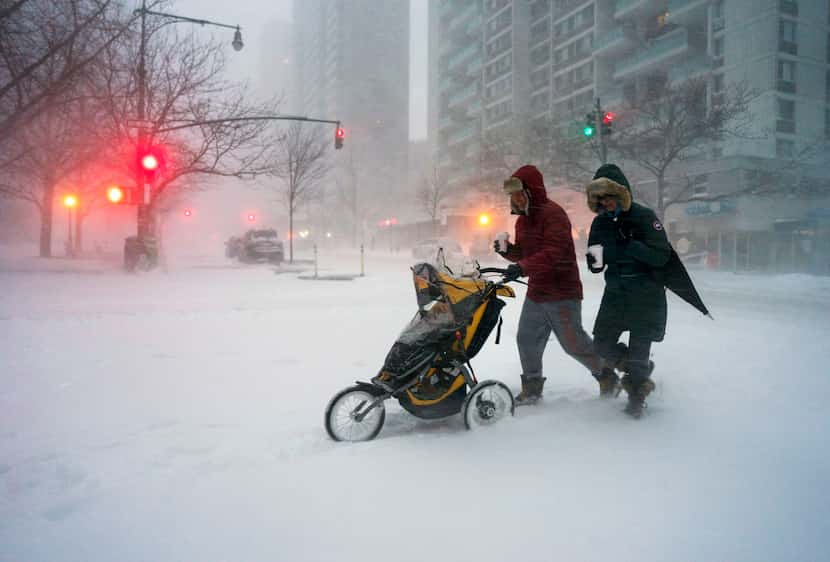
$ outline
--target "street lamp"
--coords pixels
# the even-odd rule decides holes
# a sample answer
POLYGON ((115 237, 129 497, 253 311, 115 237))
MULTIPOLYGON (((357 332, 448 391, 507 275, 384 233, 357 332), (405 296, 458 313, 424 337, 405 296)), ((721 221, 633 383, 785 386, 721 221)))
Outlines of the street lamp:
POLYGON ((235 51, 241 51, 244 45, 242 38, 241 31, 240 27, 238 25, 234 34, 234 38, 231 44, 235 51))
MULTIPOLYGON (((147 40, 146 19, 148 15, 166 19, 171 23, 193 23, 203 26, 207 25, 231 29, 235 31, 231 45, 235 51, 240 51, 244 47, 240 25, 231 25, 200 19, 191 18, 174 14, 159 12, 147 9, 146 0, 142 0, 141 7, 134 11, 134 15, 140 15, 140 39, 137 83, 138 151, 145 151, 148 145, 146 115, 147 111, 146 104, 147 93, 146 74, 146 44, 147 40)), ((142 156, 140 164, 142 169, 137 172, 137 191, 139 195, 137 207, 137 237, 141 243, 151 233, 148 206, 153 202, 149 196, 145 199, 142 195, 145 191, 145 180, 153 180, 146 176, 145 172, 155 171, 159 164, 158 160, 153 156, 142 156)))
POLYGON ((67 248, 67 255, 72 256, 74 255, 74 253, 72 219, 73 210, 78 206, 78 197, 73 194, 67 194, 63 200, 64 205, 67 209, 67 228, 68 236, 66 248, 67 248))

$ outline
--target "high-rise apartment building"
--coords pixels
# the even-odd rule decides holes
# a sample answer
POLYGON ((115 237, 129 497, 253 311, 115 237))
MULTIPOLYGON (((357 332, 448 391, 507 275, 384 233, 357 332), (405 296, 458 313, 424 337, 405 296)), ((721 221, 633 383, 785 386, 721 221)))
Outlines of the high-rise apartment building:
MULTIPOLYGON (((704 146, 703 157, 673 166, 669 180, 690 189, 697 200, 667 207, 665 220, 680 245, 734 267, 778 267, 787 251, 790 263, 812 268, 830 253, 828 225, 830 203, 799 198, 738 196, 768 171, 797 166, 802 173, 825 181, 827 167, 797 161, 805 148, 821 145, 830 137, 830 8, 828 2, 793 0, 434 0, 430 7, 430 138, 440 163, 456 183, 476 178, 482 139, 486 131, 506 122, 547 117, 564 124, 582 122, 598 97, 605 109, 625 111, 626 102, 663 84, 699 77, 707 82, 707 104, 710 108, 733 85, 744 83, 756 94, 750 106, 752 125, 749 134, 704 146), (799 247, 812 247, 809 257, 799 247)), ((653 178, 625 162, 644 197, 654 186, 653 178)))
POLYGON ((368 221, 387 214, 406 190, 409 138, 409 2, 405 0, 295 0, 293 8, 294 30, 294 82, 292 105, 296 112, 313 117, 341 120, 346 133, 344 148, 337 152, 338 170, 334 178, 343 190, 358 193, 359 221, 368 221))

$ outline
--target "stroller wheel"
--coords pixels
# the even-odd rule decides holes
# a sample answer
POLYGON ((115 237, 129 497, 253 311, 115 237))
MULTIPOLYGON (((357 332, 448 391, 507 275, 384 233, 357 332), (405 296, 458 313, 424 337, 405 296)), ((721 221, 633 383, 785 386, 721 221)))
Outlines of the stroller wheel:
POLYGON ((367 413, 365 409, 376 397, 370 385, 359 385, 346 388, 332 398, 325 410, 325 428, 330 437, 336 441, 367 441, 376 437, 380 431, 385 420, 385 408, 382 402, 367 413))
POLYGON ((463 405, 462 412, 467 429, 472 429, 492 425, 509 414, 513 416, 515 407, 512 393, 504 383, 493 380, 479 382, 467 396, 463 405))

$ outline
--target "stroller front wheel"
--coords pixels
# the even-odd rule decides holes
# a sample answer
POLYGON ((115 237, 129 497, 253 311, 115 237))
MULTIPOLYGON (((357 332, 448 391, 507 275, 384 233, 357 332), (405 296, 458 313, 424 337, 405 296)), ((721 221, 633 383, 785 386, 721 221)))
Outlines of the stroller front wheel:
POLYGON ((513 415, 515 410, 514 398, 508 387, 499 381, 490 380, 480 382, 470 392, 465 399, 462 409, 462 413, 467 430, 492 425, 508 415, 513 415))
POLYGON ((383 403, 378 404, 371 410, 366 413, 366 409, 382 391, 375 391, 371 385, 356 385, 342 390, 332 398, 325 410, 325 428, 330 437, 336 441, 367 441, 375 438, 381 430, 385 420, 385 408, 383 403))

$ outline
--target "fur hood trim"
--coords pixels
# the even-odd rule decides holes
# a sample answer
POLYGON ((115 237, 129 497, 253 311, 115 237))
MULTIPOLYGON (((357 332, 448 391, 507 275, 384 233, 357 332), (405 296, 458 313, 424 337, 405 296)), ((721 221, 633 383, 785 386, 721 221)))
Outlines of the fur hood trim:
POLYGON ((630 190, 624 186, 605 177, 601 177, 592 181, 586 186, 587 202, 589 209, 595 213, 599 213, 602 209, 600 203, 600 199, 610 196, 617 198, 623 211, 626 212, 630 209, 632 202, 632 196, 630 190))

